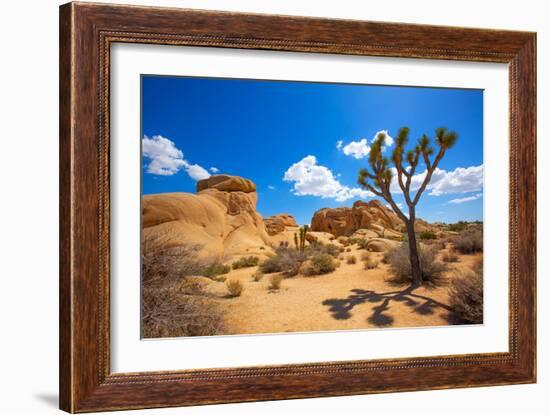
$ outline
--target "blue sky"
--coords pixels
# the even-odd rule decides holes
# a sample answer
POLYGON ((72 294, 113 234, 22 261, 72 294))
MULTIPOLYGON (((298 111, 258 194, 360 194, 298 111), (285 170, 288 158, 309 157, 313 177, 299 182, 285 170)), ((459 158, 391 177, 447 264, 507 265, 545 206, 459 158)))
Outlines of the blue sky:
MULTIPOLYGON (((483 220, 483 90, 315 83, 204 78, 142 76, 142 193, 147 194, 170 192, 195 192, 195 181, 210 174, 223 173, 247 177, 256 183, 258 191, 258 211, 264 216, 285 212, 294 215, 300 224, 309 223, 314 211, 324 207, 351 206, 355 200, 369 200, 371 196, 356 184, 359 169, 367 166, 368 152, 372 141, 378 131, 386 131, 393 138, 401 126, 410 127, 410 146, 424 133, 433 138, 435 129, 444 126, 457 132, 459 137, 456 145, 446 153, 417 207, 417 216, 430 221, 483 220)), ((386 154, 390 157, 392 146, 388 138, 386 154)), ((394 197, 398 203, 404 200, 397 190, 394 197)), ((417 173, 425 172, 424 165, 418 165, 417 173)))

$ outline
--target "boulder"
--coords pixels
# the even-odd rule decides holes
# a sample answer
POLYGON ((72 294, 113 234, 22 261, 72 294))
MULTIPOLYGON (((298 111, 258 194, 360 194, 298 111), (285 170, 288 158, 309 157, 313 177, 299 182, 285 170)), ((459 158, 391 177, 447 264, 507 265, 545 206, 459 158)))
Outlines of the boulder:
POLYGON ((281 214, 273 215, 263 219, 268 233, 271 236, 278 234, 285 231, 287 227, 296 227, 298 226, 293 216, 288 214, 283 213, 281 214))
POLYGON ((400 242, 381 238, 376 238, 368 241, 366 249, 372 252, 385 252, 398 246, 399 246, 400 242))
POLYGON ((396 214, 377 200, 372 200, 368 202, 356 201, 352 207, 328 208, 324 208, 315 212, 311 222, 311 227, 313 231, 331 232, 334 236, 349 236, 359 229, 372 229, 374 224, 382 228, 397 230, 403 223, 396 214))
POLYGON ((264 254, 271 250, 271 241, 261 216, 256 211, 257 196, 255 184, 249 180, 237 176, 219 175, 197 182, 198 194, 182 193, 168 193, 142 196, 142 214, 143 242, 145 249, 160 249, 190 244, 199 246, 202 256, 229 256, 239 254, 264 254))

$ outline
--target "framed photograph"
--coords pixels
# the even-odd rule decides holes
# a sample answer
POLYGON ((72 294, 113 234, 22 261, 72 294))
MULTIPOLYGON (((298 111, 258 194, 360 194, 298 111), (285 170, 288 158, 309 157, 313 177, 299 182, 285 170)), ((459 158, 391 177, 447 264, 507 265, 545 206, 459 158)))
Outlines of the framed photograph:
POLYGON ((536 72, 536 34, 525 32, 96 4, 70 3, 60 7, 60 407, 68 413, 528 383, 536 382, 536 72))

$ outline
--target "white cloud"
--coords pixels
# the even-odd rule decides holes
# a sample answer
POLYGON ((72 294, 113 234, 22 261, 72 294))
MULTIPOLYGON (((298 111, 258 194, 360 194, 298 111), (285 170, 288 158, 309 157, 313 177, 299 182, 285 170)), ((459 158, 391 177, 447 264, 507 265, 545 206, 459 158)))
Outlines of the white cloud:
MULTIPOLYGON (((447 171, 442 169, 436 168, 427 187, 430 196, 437 196, 447 194, 467 193, 481 190, 483 187, 483 165, 471 166, 466 168, 460 167, 452 171, 447 171)), ((419 189, 426 175, 426 171, 413 176, 411 182, 411 191, 415 191, 419 189)), ((397 173, 395 168, 391 168, 394 178, 392 181, 391 192, 401 192, 397 179, 397 173)))
POLYGON ((337 201, 342 202, 355 197, 365 198, 374 196, 371 192, 358 188, 352 188, 342 185, 334 176, 330 169, 317 163, 316 157, 312 155, 308 155, 298 162, 289 167, 285 173, 283 180, 294 183, 293 193, 300 196, 305 195, 318 196, 324 198, 332 198, 337 201))
POLYGON ((267 186, 269 190, 275 190, 276 189, 275 186, 271 185, 269 185, 267 186))
POLYGON ((193 180, 197 181, 211 177, 210 176, 210 175, 206 169, 205 169, 201 166, 197 164, 189 165, 188 163, 185 167, 185 169, 187 173, 193 180))
POLYGON ((176 147, 172 141, 159 135, 156 135, 151 138, 144 136, 142 140, 142 152, 143 156, 148 158, 150 161, 147 167, 147 173, 169 176, 176 173, 185 165, 185 161, 183 158, 183 153, 176 147))
POLYGON ((377 132, 376 132, 372 140, 370 141, 373 143, 376 141, 378 134, 382 133, 386 135, 386 137, 384 141, 384 146, 382 147, 382 151, 384 151, 387 149, 386 148, 390 147, 394 144, 394 140, 392 136, 390 136, 387 130, 381 130, 377 132))
POLYGON ((336 147, 339 151, 342 148, 343 144, 343 140, 338 140, 336 144, 336 147))
POLYGON ((199 180, 210 177, 208 171, 198 164, 191 164, 185 159, 182 151, 178 149, 172 141, 159 135, 151 137, 145 136, 142 139, 142 152, 143 156, 149 159, 146 172, 151 174, 169 176, 176 174, 182 167, 192 179, 199 180))
POLYGON ((462 198, 458 198, 450 200, 448 203, 457 204, 459 204, 471 201, 476 200, 482 197, 482 193, 479 193, 474 195, 462 198))
POLYGON ((363 138, 359 141, 353 141, 349 143, 343 147, 343 153, 356 159, 360 159, 365 157, 369 154, 370 150, 370 146, 368 145, 367 140, 363 138))
POLYGON ((209 168, 210 172, 214 173, 218 173, 219 171, 219 169, 215 167, 211 167, 209 168))

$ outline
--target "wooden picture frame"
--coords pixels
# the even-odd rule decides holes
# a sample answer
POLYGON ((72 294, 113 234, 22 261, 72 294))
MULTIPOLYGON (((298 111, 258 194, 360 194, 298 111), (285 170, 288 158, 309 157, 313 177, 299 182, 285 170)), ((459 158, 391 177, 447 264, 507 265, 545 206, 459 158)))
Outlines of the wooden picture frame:
POLYGON ((83 412, 329 396, 527 383, 536 381, 535 279, 536 275, 536 34, 524 32, 311 18, 97 4, 70 3, 60 7, 60 408, 69 412, 83 412), (505 63, 509 65, 510 145, 510 233, 509 352, 397 359, 294 364, 277 366, 136 373, 110 373, 109 296, 109 80, 110 45, 117 42, 286 51, 505 63))

